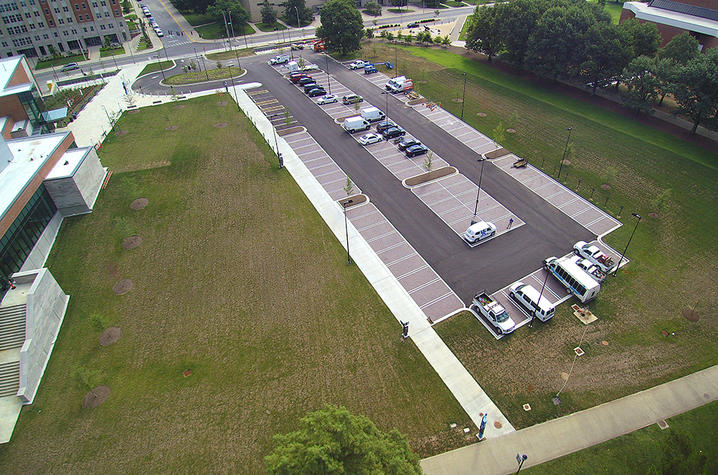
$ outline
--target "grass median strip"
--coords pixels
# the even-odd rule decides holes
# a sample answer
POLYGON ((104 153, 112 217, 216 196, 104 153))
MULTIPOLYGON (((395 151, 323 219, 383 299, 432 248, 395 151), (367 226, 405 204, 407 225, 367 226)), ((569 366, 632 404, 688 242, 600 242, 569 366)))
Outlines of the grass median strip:
POLYGON ((162 70, 166 70, 165 71, 174 67, 175 62, 170 60, 168 61, 164 61, 151 63, 145 66, 139 75, 140 76, 154 72, 158 72, 162 70))
POLYGON ((172 76, 165 79, 163 83, 167 85, 183 85, 224 79, 237 78, 245 71, 234 67, 233 68, 225 67, 226 68, 212 69, 205 71, 196 71, 172 76))
POLYGON ((250 56, 254 54, 254 50, 251 48, 246 48, 242 49, 238 49, 230 51, 226 51, 215 53, 209 53, 205 55, 208 60, 231 60, 236 58, 234 57, 241 57, 250 56))

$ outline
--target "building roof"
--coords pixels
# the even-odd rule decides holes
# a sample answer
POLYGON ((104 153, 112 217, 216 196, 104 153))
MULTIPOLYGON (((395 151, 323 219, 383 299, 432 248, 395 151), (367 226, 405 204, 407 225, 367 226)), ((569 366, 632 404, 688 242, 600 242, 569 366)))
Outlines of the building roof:
POLYGON ((679 13, 683 13, 688 15, 718 21, 718 10, 708 8, 699 6, 682 3, 672 0, 650 0, 649 6, 679 13))
POLYGON ((31 79, 24 83, 11 86, 8 85, 16 71, 21 65, 24 56, 17 56, 1 59, 0 60, 0 97, 3 97, 17 94, 23 92, 31 91, 33 87, 33 83, 31 79))
MULTIPOLYGON (((632 11, 637 19, 670 26, 685 30, 699 33, 718 38, 718 20, 714 20, 666 9, 662 7, 653 6, 649 4, 637 2, 625 2, 622 8, 632 11)), ((659 0, 654 0, 657 4, 659 0)), ((660 0, 663 2, 670 0, 660 0)))
POLYGON ((84 159, 93 147, 84 147, 80 148, 68 149, 48 174, 45 179, 48 180, 66 178, 73 176, 84 159))
POLYGON ((12 159, 0 173, 0 219, 2 219, 39 171, 52 156, 55 151, 71 132, 57 133, 33 136, 9 140, 5 142, 12 155, 12 159))

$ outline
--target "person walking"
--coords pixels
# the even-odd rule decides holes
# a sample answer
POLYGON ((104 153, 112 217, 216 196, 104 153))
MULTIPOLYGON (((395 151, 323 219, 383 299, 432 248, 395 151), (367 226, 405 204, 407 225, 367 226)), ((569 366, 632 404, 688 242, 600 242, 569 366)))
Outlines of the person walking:
POLYGON ((513 217, 512 219, 511 217, 509 221, 506 229, 510 229, 512 226, 514 219, 513 221, 513 217))

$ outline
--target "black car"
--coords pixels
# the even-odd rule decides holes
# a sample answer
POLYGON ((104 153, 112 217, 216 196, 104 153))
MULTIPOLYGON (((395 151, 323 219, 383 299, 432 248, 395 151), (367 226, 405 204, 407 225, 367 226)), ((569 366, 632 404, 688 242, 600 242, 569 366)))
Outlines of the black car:
POLYGON ((419 144, 408 147, 405 151, 405 153, 408 158, 414 157, 420 155, 425 154, 428 152, 428 148, 422 144, 419 144))
POLYGON ((410 147, 414 146, 415 145, 421 145, 421 143, 417 140, 413 138, 409 137, 401 139, 398 143, 398 147, 400 151, 404 151, 410 147))
POLYGON ((406 131, 399 127, 395 126, 387 129, 381 132, 381 133, 386 140, 397 137, 402 136, 406 133, 406 131))
POLYGON ((419 27, 419 23, 417 22, 412 22, 407 25, 407 28, 417 28, 419 27))
POLYGON ((315 82, 311 82, 313 83, 308 83, 303 86, 303 89, 305 93, 307 93, 311 90, 315 88, 322 87, 315 82))
POLYGON ((307 84, 317 82, 311 77, 306 77, 299 79, 298 84, 302 86, 304 86, 307 84))
POLYGON ((393 127, 396 127, 396 124, 392 121, 388 119, 377 124, 377 131, 378 133, 382 133, 383 131, 393 127))
POLYGON ((319 87, 318 87, 311 90, 307 93, 309 97, 322 96, 326 94, 326 92, 323 88, 319 87))

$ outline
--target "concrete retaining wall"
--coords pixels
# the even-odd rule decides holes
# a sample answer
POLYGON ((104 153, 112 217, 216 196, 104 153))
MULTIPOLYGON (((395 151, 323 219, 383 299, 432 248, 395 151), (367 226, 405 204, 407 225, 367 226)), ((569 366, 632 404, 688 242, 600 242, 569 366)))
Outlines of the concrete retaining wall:
POLYGON ((45 180, 44 184, 58 209, 64 217, 84 214, 91 212, 101 187, 106 172, 102 167, 94 148, 88 147, 87 152, 71 176, 45 180))
POLYGON ((43 267, 45 263, 57 236, 63 219, 62 215, 58 210, 48 224, 21 268, 19 272, 39 269, 43 267))

